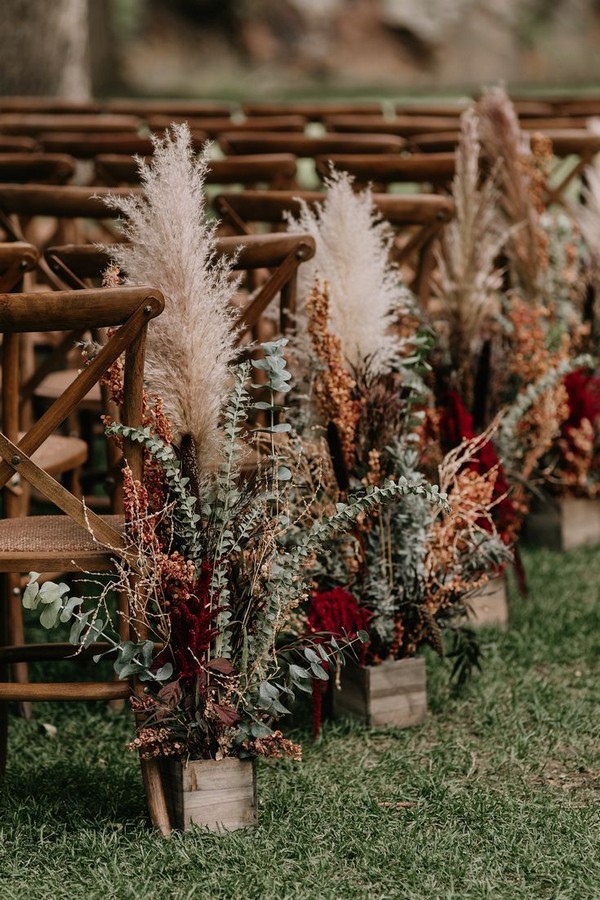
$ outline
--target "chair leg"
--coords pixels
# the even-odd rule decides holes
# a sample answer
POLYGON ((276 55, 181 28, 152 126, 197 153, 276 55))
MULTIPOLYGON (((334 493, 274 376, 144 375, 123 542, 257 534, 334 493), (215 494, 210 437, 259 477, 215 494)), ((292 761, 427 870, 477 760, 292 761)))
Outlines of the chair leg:
MULTIPOLYGON (((4 774, 6 768, 7 756, 8 724, 8 703, 5 701, 0 701, 0 775, 4 774)), ((1 579, 3 589, 0 595, 0 645, 4 646, 8 641, 8 600, 10 596, 8 592, 7 577, 5 574, 1 579)), ((0 681, 8 681, 9 667, 5 662, 0 662, 0 681)))
MULTIPOLYGON (((25 641, 23 617, 21 603, 21 596, 20 575, 10 572, 6 577, 6 593, 8 613, 8 644, 23 645, 25 641)), ((19 662, 11 665, 12 678, 14 682, 21 684, 29 684, 28 663, 19 662)), ((19 705, 21 715, 28 720, 32 718, 32 706, 30 701, 22 701, 19 705)))
MULTIPOLYGON (((128 618, 129 612, 128 597, 126 591, 119 591, 117 596, 118 612, 118 628, 120 637, 122 641, 126 641, 130 637, 129 628, 130 628, 128 618)), ((125 705, 125 700, 121 699, 114 699, 109 702, 110 709, 114 712, 121 712, 125 705)), ((115 675, 115 680, 118 680, 118 676, 115 675)))
POLYGON ((153 825, 166 837, 170 835, 172 831, 159 764, 158 759, 140 760, 150 819, 153 825))

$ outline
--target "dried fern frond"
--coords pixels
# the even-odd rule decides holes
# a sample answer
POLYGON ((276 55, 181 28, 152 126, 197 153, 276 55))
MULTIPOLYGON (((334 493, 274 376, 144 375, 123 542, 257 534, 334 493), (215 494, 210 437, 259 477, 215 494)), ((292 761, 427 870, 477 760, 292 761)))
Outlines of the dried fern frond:
POLYGON ((499 166, 498 175, 500 190, 500 206, 509 223, 520 228, 507 240, 506 249, 516 279, 529 299, 536 298, 538 283, 538 267, 539 234, 538 215, 532 200, 527 172, 527 160, 530 154, 520 129, 517 115, 511 102, 503 88, 495 86, 484 93, 477 106, 477 110, 480 117, 480 138, 484 154, 491 163, 499 166))
POLYGON ((317 278, 328 283, 330 288, 332 331, 340 338, 344 355, 350 365, 356 367, 366 358, 372 359, 376 370, 386 370, 397 353, 397 339, 391 332, 395 317, 407 305, 407 291, 401 280, 399 270, 389 261, 393 235, 388 225, 380 219, 375 209, 372 192, 368 189, 358 193, 353 191, 353 179, 346 173, 333 172, 326 182, 327 196, 323 204, 313 211, 304 202, 297 220, 289 216, 288 229, 292 232, 304 232, 312 235, 316 243, 316 255, 302 266, 299 273, 299 296, 302 302, 307 298, 317 278))
POLYGON ((438 270, 434 285, 434 295, 440 302, 440 314, 445 321, 449 349, 453 370, 457 373, 463 398, 469 408, 473 398, 473 360, 477 358, 484 340, 486 323, 499 313, 498 292, 502 286, 502 273, 496 262, 499 254, 510 234, 510 228, 503 225, 497 212, 498 191, 491 177, 480 183, 480 150, 478 117, 473 109, 468 109, 461 118, 461 136, 456 156, 456 170, 452 190, 455 207, 455 216, 445 229, 437 254, 438 270))
POLYGON ((144 194, 140 197, 109 198, 106 204, 122 213, 126 221, 125 234, 129 242, 118 246, 112 256, 125 273, 127 285, 149 284, 161 290, 165 298, 165 311, 149 325, 147 344, 145 377, 148 391, 162 398, 166 415, 172 424, 175 442, 180 445, 191 438, 201 469, 212 459, 218 439, 219 416, 228 392, 229 366, 233 359, 235 339, 231 302, 238 284, 231 276, 231 262, 215 258, 215 226, 206 220, 204 184, 209 162, 207 148, 199 157, 194 154, 188 125, 172 125, 163 138, 153 137, 154 154, 150 162, 137 160, 144 194))

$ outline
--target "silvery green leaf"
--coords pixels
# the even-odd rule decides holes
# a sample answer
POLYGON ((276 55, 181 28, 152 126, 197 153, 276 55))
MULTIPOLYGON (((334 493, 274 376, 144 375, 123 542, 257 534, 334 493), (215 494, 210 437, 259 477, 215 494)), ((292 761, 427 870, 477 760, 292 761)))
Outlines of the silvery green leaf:
POLYGON ((82 605, 84 599, 77 597, 70 597, 62 609, 60 616, 60 622, 65 623, 69 621, 72 616, 74 611, 77 607, 82 605))
POLYGON ((40 588, 39 597, 40 602, 47 604, 51 604, 58 600, 69 591, 69 587, 64 583, 57 584, 49 581, 44 583, 40 588))
POLYGON ((27 609, 36 609, 39 603, 39 586, 36 581, 29 581, 31 582, 27 585, 23 594, 22 601, 23 607, 27 609))
POLYGON ((60 597, 59 597, 52 602, 45 601, 46 604, 40 616, 40 623, 44 628, 49 629, 55 626, 57 623, 59 615, 62 609, 62 603, 60 597))

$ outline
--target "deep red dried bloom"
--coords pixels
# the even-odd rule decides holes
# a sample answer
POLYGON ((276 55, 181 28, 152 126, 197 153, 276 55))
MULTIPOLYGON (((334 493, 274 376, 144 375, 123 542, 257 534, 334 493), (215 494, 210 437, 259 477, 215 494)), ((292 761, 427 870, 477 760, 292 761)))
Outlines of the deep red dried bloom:
POLYGON ((563 425, 563 432, 570 428, 580 426, 583 419, 588 419, 593 426, 600 416, 600 377, 599 377, 580 369, 570 373, 565 377, 564 382, 568 395, 569 417, 563 425))
POLYGON ((360 606, 356 598, 348 591, 340 587, 336 587, 330 591, 324 592, 315 592, 312 597, 308 616, 309 634, 321 635, 331 635, 337 638, 344 637, 355 639, 359 631, 367 629, 372 613, 368 610, 360 606))

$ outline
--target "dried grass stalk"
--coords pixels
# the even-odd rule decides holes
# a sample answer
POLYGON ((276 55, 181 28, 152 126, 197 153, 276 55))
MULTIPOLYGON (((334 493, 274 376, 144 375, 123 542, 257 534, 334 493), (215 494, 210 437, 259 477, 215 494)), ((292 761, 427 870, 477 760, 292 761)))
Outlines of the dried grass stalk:
POLYGON ((332 331, 340 338, 344 357, 355 368, 368 358, 377 371, 386 370, 397 353, 398 340, 391 330, 398 312, 406 308, 407 292, 398 270, 390 261, 390 249, 393 242, 393 234, 388 224, 381 220, 374 206, 373 195, 369 189, 356 194, 353 190, 353 179, 346 173, 333 172, 326 182, 327 194, 325 202, 313 211, 304 202, 297 220, 289 216, 288 227, 291 232, 308 232, 316 241, 316 256, 301 267, 299 274, 299 295, 302 303, 308 297, 317 278, 329 285, 331 306, 330 310, 332 331))
POLYGON ((434 285, 434 296, 439 302, 439 315, 445 322, 452 367, 458 378, 463 398, 470 409, 473 398, 474 364, 484 340, 486 323, 499 313, 499 300, 498 293, 502 286, 502 273, 497 264, 498 255, 510 235, 510 229, 503 225, 497 212, 498 192, 492 177, 480 183, 480 151, 478 117, 473 109, 468 109, 461 118, 461 137, 456 156, 456 171, 452 189, 456 212, 454 218, 445 229, 437 254, 438 269, 434 285))
POLYGON ((510 100, 503 88, 495 87, 485 91, 476 108, 480 117, 480 138, 484 154, 491 163, 499 166, 498 175, 500 190, 500 206, 509 224, 520 227, 513 232, 506 244, 506 249, 515 277, 526 296, 531 299, 536 297, 538 290, 538 270, 539 228, 538 215, 531 197, 527 163, 529 149, 523 138, 516 113, 510 100))
POLYGON ((148 392, 162 398, 166 415, 172 425, 175 442, 186 446, 192 440, 200 470, 212 459, 219 434, 219 415, 227 394, 235 342, 232 302, 238 283, 231 276, 231 262, 215 257, 216 225, 206 221, 204 183, 209 162, 207 148, 198 157, 193 152, 188 125, 172 125, 163 138, 153 137, 154 155, 150 162, 138 161, 143 191, 143 197, 109 198, 108 205, 122 213, 126 220, 125 233, 130 243, 120 245, 114 252, 114 259, 125 273, 127 284, 149 284, 161 290, 165 298, 165 312, 149 325, 145 374, 148 392))

